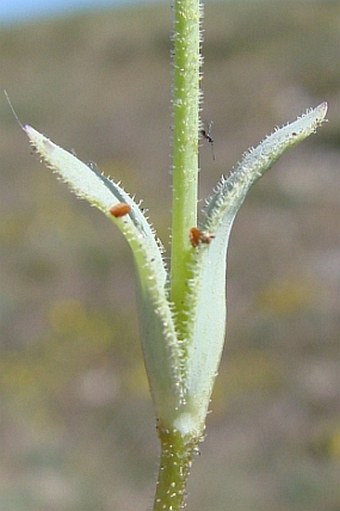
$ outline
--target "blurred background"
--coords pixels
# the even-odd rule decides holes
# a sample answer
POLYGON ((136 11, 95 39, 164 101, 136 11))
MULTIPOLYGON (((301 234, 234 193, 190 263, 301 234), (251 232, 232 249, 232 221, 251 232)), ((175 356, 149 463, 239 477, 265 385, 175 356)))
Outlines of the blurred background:
MULTIPOLYGON (((207 437, 193 466, 188 511, 340 511, 340 370, 339 366, 340 298, 340 2, 323 0, 249 1, 206 2, 203 85, 205 97, 202 119, 213 122, 215 161, 207 144, 202 143, 200 197, 205 198, 222 173, 227 173, 248 147, 256 144, 274 128, 324 100, 329 102, 329 123, 303 144, 284 156, 252 191, 235 222, 229 254, 228 302, 229 316, 227 341, 208 421, 207 437)), ((0 109, 0 509, 6 511, 144 511, 151 507, 157 468, 158 446, 138 337, 133 263, 128 247, 120 235, 99 212, 73 197, 31 153, 2 93, 0 109)), ((94 1, 79 5, 63 2, 70 9, 36 12, 32 0, 20 16, 1 11, 0 44, 0 88, 8 91, 18 116, 85 161, 93 161, 143 201, 160 236, 168 249, 170 210, 169 140, 170 130, 170 50, 171 12, 169 3, 109 7, 94 1)))

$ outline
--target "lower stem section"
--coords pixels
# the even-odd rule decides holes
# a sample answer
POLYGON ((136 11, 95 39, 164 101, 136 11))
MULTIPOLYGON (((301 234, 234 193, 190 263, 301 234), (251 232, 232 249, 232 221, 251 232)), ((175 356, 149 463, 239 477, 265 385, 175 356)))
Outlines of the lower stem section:
POLYGON ((200 438, 183 437, 177 430, 170 430, 158 428, 161 445, 161 449, 160 466, 158 479, 153 511, 181 511, 185 506, 187 481, 190 471, 193 455, 197 449, 200 438))

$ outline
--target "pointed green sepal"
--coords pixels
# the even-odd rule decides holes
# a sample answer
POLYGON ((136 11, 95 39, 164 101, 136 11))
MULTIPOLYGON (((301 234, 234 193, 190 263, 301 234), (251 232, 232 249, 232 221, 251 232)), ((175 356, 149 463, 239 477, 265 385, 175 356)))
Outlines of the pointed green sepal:
POLYGON ((227 179, 223 178, 217 186, 207 205, 202 223, 197 231, 197 241, 193 244, 191 261, 192 277, 189 282, 189 289, 186 298, 186 321, 182 327, 186 341, 184 345, 186 356, 186 372, 184 376, 187 398, 187 414, 181 424, 182 430, 195 428, 197 434, 203 431, 206 415, 224 344, 226 317, 226 259, 229 236, 236 215, 250 188, 272 165, 284 152, 314 132, 323 123, 328 105, 324 103, 314 109, 309 111, 294 122, 277 130, 255 148, 246 153, 227 179))
POLYGON ((146 368, 157 415, 166 423, 169 415, 180 405, 183 395, 183 387, 181 379, 180 366, 181 351, 177 339, 171 306, 168 299, 167 284, 168 275, 162 257, 162 248, 155 236, 153 230, 138 204, 119 185, 97 171, 94 166, 86 165, 69 152, 61 148, 30 126, 23 127, 33 147, 51 169, 67 184, 78 197, 85 199, 100 210, 113 221, 122 232, 132 249, 139 278, 139 305, 143 333, 142 342, 146 368))
POLYGON ((277 129, 263 140, 257 147, 251 149, 243 155, 243 157, 227 178, 222 177, 221 181, 217 185, 207 204, 205 211, 205 217, 201 229, 213 232, 217 229, 219 224, 224 221, 225 213, 230 220, 235 216, 251 187, 278 159, 285 151, 299 143, 312 134, 316 132, 317 128, 324 122, 327 111, 327 103, 325 102, 315 108, 309 110, 295 121, 282 127, 277 129))

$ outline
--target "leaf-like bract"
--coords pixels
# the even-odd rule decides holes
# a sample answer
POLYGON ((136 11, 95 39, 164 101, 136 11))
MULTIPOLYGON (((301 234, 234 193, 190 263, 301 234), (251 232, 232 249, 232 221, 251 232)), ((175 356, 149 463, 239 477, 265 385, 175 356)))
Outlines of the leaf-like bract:
POLYGON ((164 417, 168 410, 178 406, 181 400, 182 386, 179 360, 181 355, 166 287, 167 279, 167 272, 162 257, 162 250, 152 228, 138 205, 128 193, 116 183, 99 172, 92 166, 86 165, 69 152, 61 148, 30 126, 23 127, 32 145, 50 168, 67 184, 78 197, 88 200, 91 205, 95 206, 113 221, 122 232, 132 249, 139 278, 140 289, 139 293, 140 299, 141 322, 143 331, 142 340, 146 368, 157 413, 164 417), (109 210, 122 203, 129 204, 130 212, 120 217, 114 217, 109 210))
POLYGON ((184 376, 188 403, 196 415, 196 420, 203 427, 214 382, 217 372, 224 343, 226 318, 226 273, 227 265, 226 258, 230 232, 236 215, 250 188, 272 165, 285 151, 316 131, 324 120, 327 110, 327 104, 323 103, 314 109, 310 110, 294 122, 279 129, 265 139, 256 147, 246 153, 227 179, 223 178, 216 187, 205 208, 203 220, 199 228, 207 236, 211 236, 211 242, 207 244, 201 243, 197 248, 193 248, 191 264, 193 274, 186 299, 186 340, 185 347, 187 372, 184 376))

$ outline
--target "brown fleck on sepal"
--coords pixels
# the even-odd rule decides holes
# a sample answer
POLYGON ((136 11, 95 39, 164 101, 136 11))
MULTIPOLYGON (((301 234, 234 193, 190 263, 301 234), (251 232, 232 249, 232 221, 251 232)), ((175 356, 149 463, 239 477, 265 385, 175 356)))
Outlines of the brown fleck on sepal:
POLYGON ((215 236, 211 234, 203 232, 196 227, 192 227, 190 230, 189 236, 190 240, 191 243, 194 248, 198 247, 201 243, 206 244, 210 244, 210 243, 215 236))
POLYGON ((131 207, 129 204, 123 203, 119 203, 111 207, 109 211, 111 215, 115 217, 115 218, 119 218, 124 216, 130 213, 131 211, 131 207))

